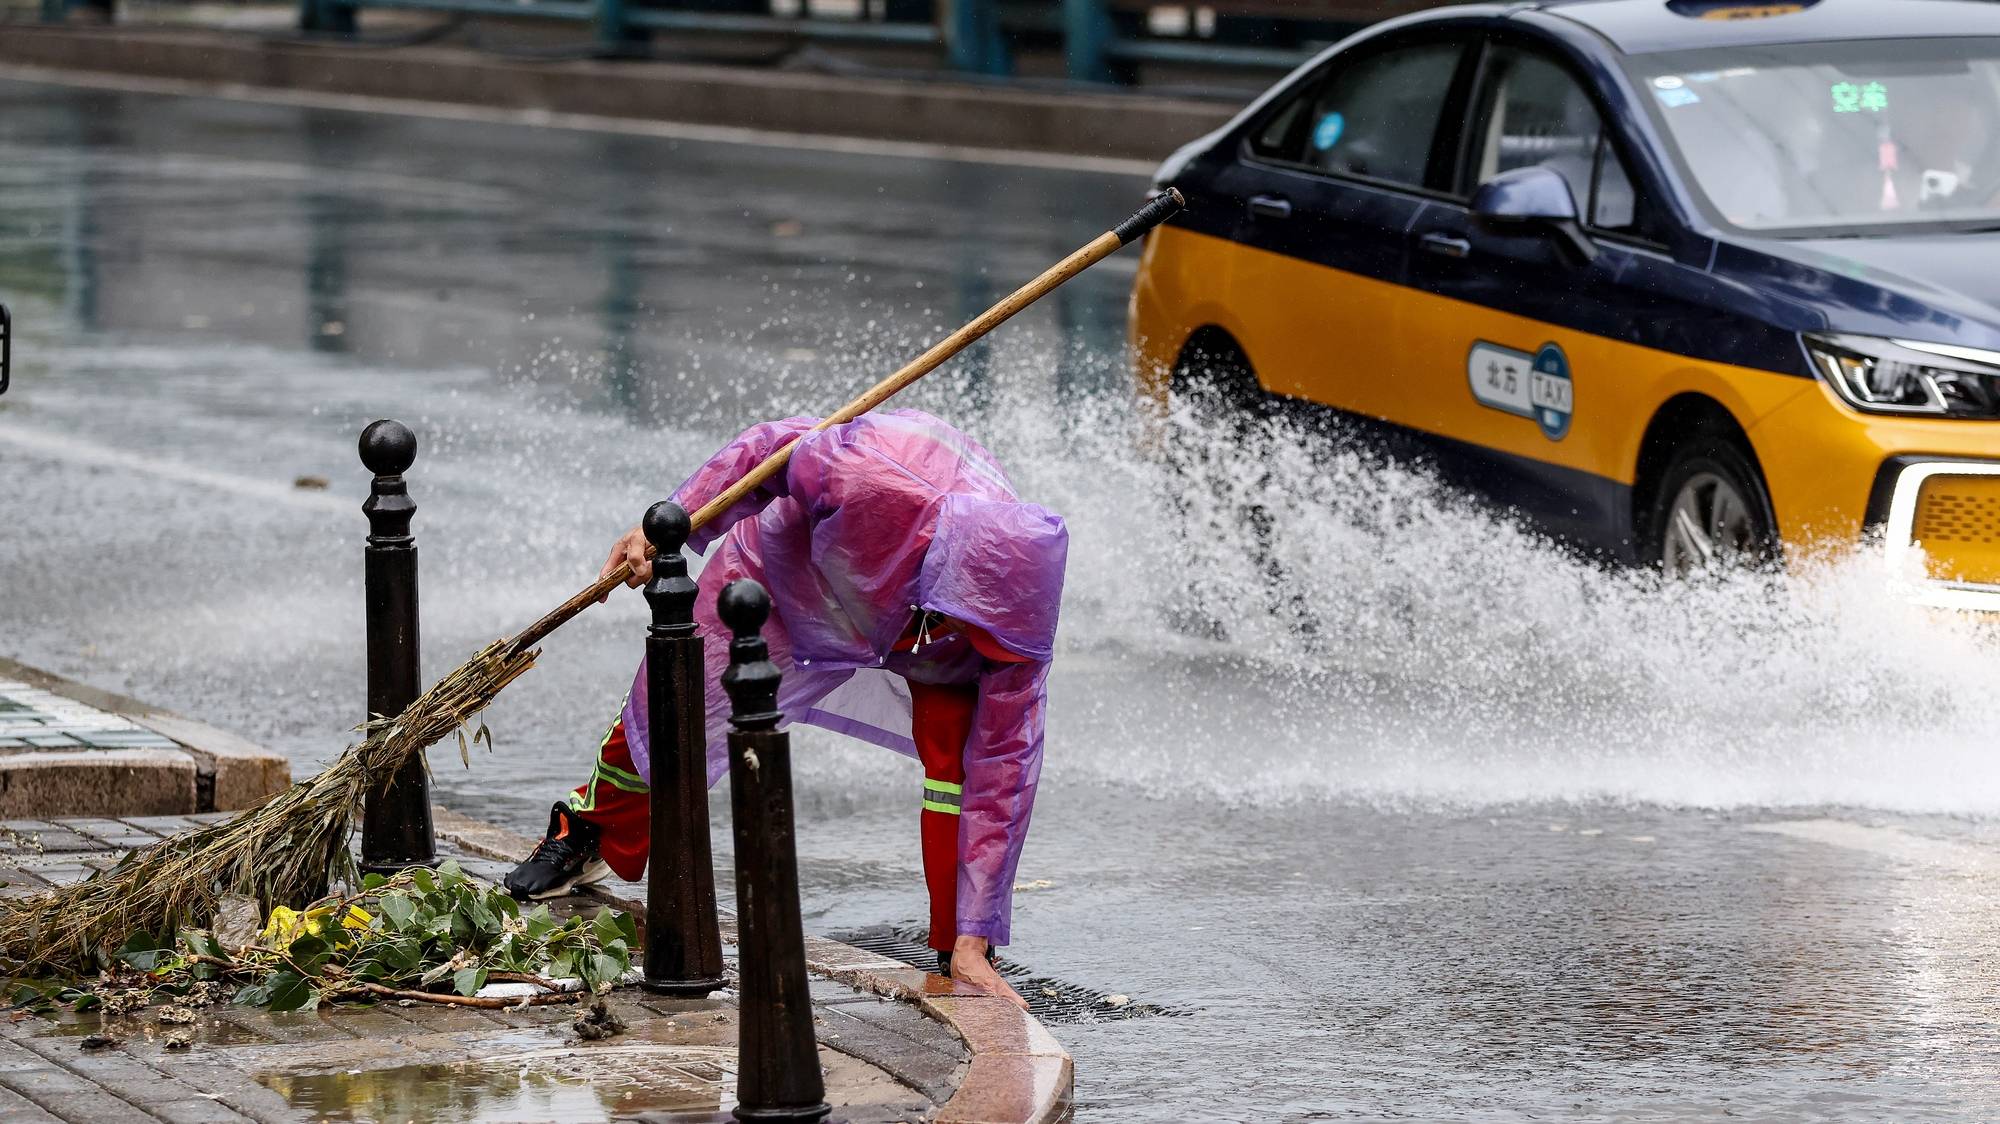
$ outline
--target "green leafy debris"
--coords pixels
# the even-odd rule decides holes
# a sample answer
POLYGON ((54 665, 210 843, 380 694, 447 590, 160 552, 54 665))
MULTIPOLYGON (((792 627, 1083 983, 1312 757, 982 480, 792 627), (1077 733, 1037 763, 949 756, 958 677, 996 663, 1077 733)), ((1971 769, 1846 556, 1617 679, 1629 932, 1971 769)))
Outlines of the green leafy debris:
POLYGON ((391 877, 367 875, 358 893, 325 897, 303 910, 276 909, 257 942, 232 951, 207 930, 186 928, 164 941, 142 931, 128 936, 95 981, 12 980, 6 993, 17 1008, 45 1012, 64 1005, 80 1011, 104 1004, 107 1010, 180 1002, 192 995, 205 997, 223 983, 234 1003, 282 1012, 313 1009, 323 1002, 405 999, 501 1006, 522 1001, 475 998, 490 981, 529 982, 550 990, 531 1001, 569 1000, 600 994, 630 970, 637 925, 629 914, 605 908, 591 917, 558 918, 543 904, 525 913, 503 890, 478 882, 449 860, 434 871, 419 868, 391 877), (555 981, 577 979, 577 991, 558 996, 555 981))

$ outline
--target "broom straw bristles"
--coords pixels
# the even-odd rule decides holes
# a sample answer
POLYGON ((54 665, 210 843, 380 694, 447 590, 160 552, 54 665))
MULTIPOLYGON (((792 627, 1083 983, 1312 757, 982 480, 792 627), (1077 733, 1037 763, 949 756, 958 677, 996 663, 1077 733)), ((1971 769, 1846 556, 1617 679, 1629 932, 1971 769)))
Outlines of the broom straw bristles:
POLYGON ((506 686, 533 666, 538 651, 510 652, 507 641, 492 643, 413 702, 399 717, 374 719, 364 726, 364 740, 344 751, 333 765, 230 820, 187 831, 130 854, 115 868, 85 881, 34 896, 0 902, 0 968, 11 974, 89 970, 136 931, 163 937, 182 926, 211 926, 223 895, 253 896, 266 911, 278 904, 301 904, 321 896, 333 880, 353 872, 349 829, 375 779, 393 776, 405 761, 460 729, 506 686))

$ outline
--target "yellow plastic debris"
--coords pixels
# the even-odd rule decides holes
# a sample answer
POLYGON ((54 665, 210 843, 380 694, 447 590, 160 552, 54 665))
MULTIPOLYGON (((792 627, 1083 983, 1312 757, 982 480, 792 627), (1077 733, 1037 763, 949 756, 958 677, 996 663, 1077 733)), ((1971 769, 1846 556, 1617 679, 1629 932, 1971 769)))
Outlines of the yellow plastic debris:
MULTIPOLYGON (((324 937, 333 911, 333 906, 322 906, 301 912, 282 905, 273 909, 261 935, 261 942, 268 947, 282 948, 305 934, 324 937)), ((350 906, 341 923, 342 930, 366 931, 371 919, 368 913, 357 906, 350 906)), ((335 944, 345 944, 350 939, 343 934, 335 938, 335 944)))

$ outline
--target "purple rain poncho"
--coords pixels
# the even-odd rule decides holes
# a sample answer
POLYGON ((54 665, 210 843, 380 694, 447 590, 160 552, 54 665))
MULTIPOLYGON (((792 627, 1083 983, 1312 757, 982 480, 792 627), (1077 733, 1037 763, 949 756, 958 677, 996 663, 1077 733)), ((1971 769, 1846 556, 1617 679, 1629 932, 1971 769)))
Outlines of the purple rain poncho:
MULTIPOLYGON (((1032 809, 1043 753, 1046 689, 1067 550, 1067 532, 1059 515, 1020 499, 993 457, 967 435, 920 411, 896 409, 814 432, 819 418, 796 417, 752 427, 716 454, 673 493, 674 501, 694 512, 787 442, 798 441, 785 470, 692 536, 688 548, 699 553, 721 540, 698 577, 697 625, 705 638, 708 779, 711 786, 726 770, 729 703, 720 685, 731 633, 716 618, 716 596, 728 582, 749 576, 770 590, 774 612, 763 633, 784 676, 778 704, 786 716, 916 756, 907 679, 934 684, 976 684, 977 702, 967 745, 959 834, 958 933, 1009 944, 1012 887, 1032 809), (914 652, 897 645, 919 608, 977 626, 1025 662, 994 662, 979 655, 962 632, 947 633, 914 652)), ((637 771, 650 781, 646 671, 642 662, 624 710, 624 726, 637 771)))

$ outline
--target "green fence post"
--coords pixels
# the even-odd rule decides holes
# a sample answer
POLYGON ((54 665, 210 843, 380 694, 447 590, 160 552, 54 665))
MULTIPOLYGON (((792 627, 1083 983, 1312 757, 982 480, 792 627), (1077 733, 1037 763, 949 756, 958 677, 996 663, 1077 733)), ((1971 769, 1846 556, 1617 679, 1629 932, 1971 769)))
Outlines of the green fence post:
POLYGON ((340 0, 301 0, 299 26, 302 31, 334 35, 352 36, 357 32, 357 8, 340 0))
POLYGON ((1109 84, 1117 79, 1109 59, 1108 50, 1116 31, 1108 6, 1108 0, 1063 0, 1064 37, 1067 72, 1072 80, 1109 84))
POLYGON ((951 63, 955 69, 978 74, 1005 75, 1011 72, 1011 60, 1001 31, 997 0, 943 0, 944 31, 951 63))
POLYGON ((597 0, 595 19, 595 39, 601 54, 614 56, 641 53, 638 49, 649 40, 650 30, 631 26, 627 20, 625 0, 597 0))

